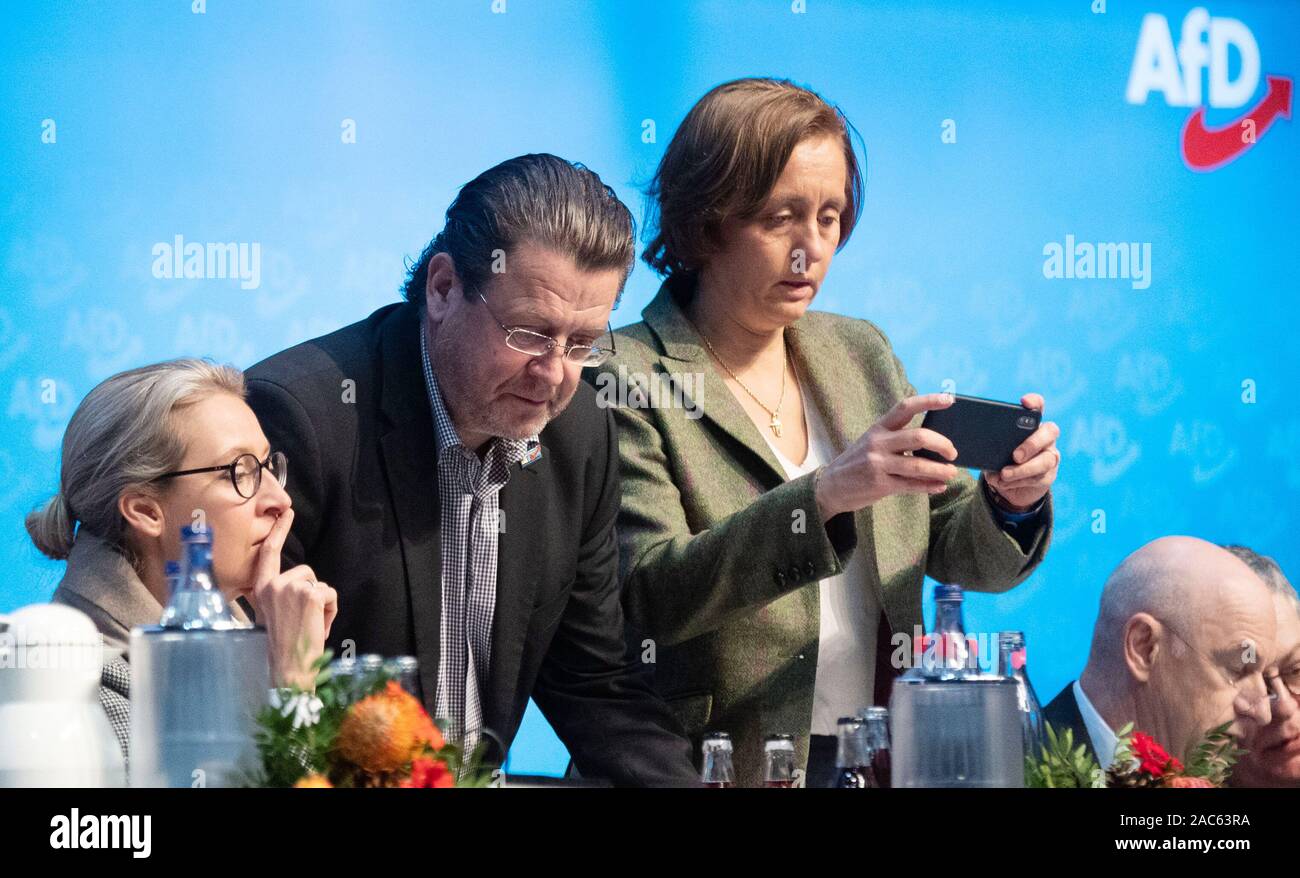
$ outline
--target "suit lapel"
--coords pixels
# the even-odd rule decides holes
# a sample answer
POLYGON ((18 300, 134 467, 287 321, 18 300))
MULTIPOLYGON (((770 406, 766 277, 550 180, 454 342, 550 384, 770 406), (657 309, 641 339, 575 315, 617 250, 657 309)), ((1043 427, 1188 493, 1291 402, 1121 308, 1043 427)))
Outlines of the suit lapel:
POLYGON ((401 545, 421 686, 426 707, 433 714, 438 676, 440 649, 441 566, 435 434, 431 410, 422 379, 419 349, 420 322, 417 310, 413 306, 395 311, 381 330, 381 409, 390 421, 380 437, 381 458, 387 475, 401 545))
MULTIPOLYGON (((835 453, 839 454, 864 433, 879 416, 878 401, 872 398, 863 381, 845 380, 846 370, 861 354, 847 350, 836 335, 817 323, 817 315, 807 314, 786 330, 786 341, 791 357, 802 379, 801 388, 821 415, 829 433, 835 453)), ((849 369, 847 374, 859 374, 859 369, 849 369)))
POLYGON ((696 385, 702 389, 694 401, 705 418, 741 446, 760 467, 762 475, 773 487, 786 479, 784 470, 769 446, 727 386, 712 357, 708 355, 698 332, 677 305, 665 283, 642 314, 643 319, 659 338, 665 352, 659 359, 660 368, 669 376, 678 376, 685 371, 700 372, 704 379, 696 385), (706 384, 710 392, 702 392, 706 384))
POLYGON ((1085 745, 1089 754, 1096 758, 1096 752, 1074 692, 1074 680, 1065 686, 1048 704, 1043 711, 1044 719, 1051 725, 1059 737, 1068 729, 1073 733, 1073 745, 1076 747, 1081 744, 1085 745))
POLYGON ((509 480, 498 496, 504 525, 498 536, 498 549, 496 595, 488 686, 483 692, 485 725, 494 729, 502 729, 510 718, 535 597, 541 576, 546 576, 544 538, 539 539, 537 528, 544 515, 544 492, 550 475, 547 450, 543 444, 541 457, 526 467, 512 463, 509 480))

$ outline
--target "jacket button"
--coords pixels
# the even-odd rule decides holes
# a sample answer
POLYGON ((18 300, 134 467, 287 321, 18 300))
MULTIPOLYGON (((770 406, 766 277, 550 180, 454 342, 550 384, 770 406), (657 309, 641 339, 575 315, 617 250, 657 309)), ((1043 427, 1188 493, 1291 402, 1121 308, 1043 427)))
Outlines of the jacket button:
POLYGON ((778 586, 784 586, 786 579, 785 573, 779 570, 777 570, 774 577, 776 582, 778 586))
POLYGON ((797 657, 797 659, 801 661, 805 660, 805 655, 800 653, 797 657))
POLYGON ((805 563, 804 571, 807 576, 813 576, 815 572, 815 565, 810 561, 805 563))

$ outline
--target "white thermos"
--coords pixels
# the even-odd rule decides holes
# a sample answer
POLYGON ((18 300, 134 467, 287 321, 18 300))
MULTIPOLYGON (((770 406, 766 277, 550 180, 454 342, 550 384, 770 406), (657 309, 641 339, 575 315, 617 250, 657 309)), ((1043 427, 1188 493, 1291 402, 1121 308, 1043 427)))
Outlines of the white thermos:
POLYGON ((0 618, 0 787, 123 787, 126 781, 123 754, 98 698, 105 647, 90 617, 75 609, 58 603, 27 606, 0 618))

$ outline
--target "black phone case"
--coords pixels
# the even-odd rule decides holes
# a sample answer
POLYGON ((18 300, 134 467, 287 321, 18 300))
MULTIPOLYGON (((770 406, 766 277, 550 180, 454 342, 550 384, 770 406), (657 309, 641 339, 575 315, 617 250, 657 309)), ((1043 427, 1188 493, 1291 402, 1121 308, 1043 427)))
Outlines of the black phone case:
MULTIPOLYGON (((1041 418, 1040 413, 1017 404, 966 396, 956 395, 954 403, 946 409, 928 411, 923 419, 922 426, 946 436, 956 448, 959 457, 952 463, 960 467, 984 470, 997 470, 1013 464, 1012 454, 1017 447, 1038 428, 1041 418)), ((922 449, 914 452, 914 456, 942 462, 949 462, 937 453, 922 449)))

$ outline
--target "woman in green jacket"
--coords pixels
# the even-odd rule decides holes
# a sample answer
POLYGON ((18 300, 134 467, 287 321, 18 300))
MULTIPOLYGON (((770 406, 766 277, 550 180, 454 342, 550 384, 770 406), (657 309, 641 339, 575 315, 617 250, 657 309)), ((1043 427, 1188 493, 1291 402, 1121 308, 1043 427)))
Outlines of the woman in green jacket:
MULTIPOLYGON (((706 729, 731 733, 740 784, 760 784, 764 736, 791 733, 809 785, 824 783, 833 774, 835 721, 888 698, 889 681, 909 661, 920 626, 924 576, 978 590, 1003 591, 1026 579, 1048 548, 1052 512, 1048 490, 1058 471, 1057 425, 1045 421, 1016 452, 1017 464, 975 480, 963 469, 911 455, 924 447, 952 460, 957 454, 947 438, 917 426, 923 413, 952 403, 944 394, 917 395, 882 332, 868 321, 809 310, 836 251, 846 243, 861 210, 863 186, 846 119, 815 93, 785 81, 744 79, 717 86, 694 105, 668 147, 651 187, 659 222, 643 258, 666 279, 640 322, 619 331, 616 356, 591 378, 602 398, 615 409, 620 432, 623 502, 618 525, 626 615, 655 665, 657 684, 697 742, 706 729)), ((1042 410, 1042 397, 1026 393, 1021 403, 1042 410)))

